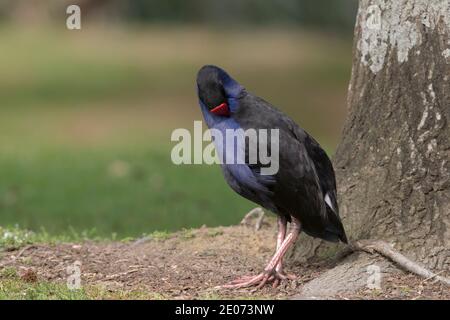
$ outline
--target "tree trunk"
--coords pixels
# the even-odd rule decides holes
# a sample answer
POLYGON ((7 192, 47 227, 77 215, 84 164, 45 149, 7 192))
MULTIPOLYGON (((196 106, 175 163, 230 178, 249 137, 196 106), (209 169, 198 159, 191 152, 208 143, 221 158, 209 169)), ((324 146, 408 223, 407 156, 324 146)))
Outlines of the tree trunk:
MULTIPOLYGON (((352 240, 363 239, 382 239, 392 242, 398 250, 433 269, 448 270, 450 266, 450 132, 448 124, 450 116, 450 2, 446 0, 360 0, 354 35, 353 64, 348 94, 348 114, 341 141, 334 159, 337 180, 341 216, 348 235, 352 240)), ((303 238, 293 252, 292 258, 302 260, 318 255, 326 255, 333 246, 303 238)))

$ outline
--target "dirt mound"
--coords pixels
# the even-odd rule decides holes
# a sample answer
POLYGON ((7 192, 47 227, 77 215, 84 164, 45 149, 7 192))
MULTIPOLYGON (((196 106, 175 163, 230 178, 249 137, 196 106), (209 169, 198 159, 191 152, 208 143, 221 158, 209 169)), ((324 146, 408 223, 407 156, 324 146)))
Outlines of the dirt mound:
MULTIPOLYGON (((89 242, 79 244, 35 245, 4 255, 0 261, 0 265, 19 268, 32 268, 37 274, 37 279, 65 283, 68 276, 67 269, 77 261, 81 262, 81 277, 82 285, 100 286, 112 291, 141 291, 153 294, 161 298, 244 298, 248 297, 273 298, 296 298, 301 290, 308 282, 329 271, 329 267, 314 265, 287 265, 286 271, 299 275, 296 281, 283 282, 276 290, 269 286, 256 293, 251 293, 251 289, 233 290, 216 290, 215 286, 231 281, 237 277, 260 272, 273 253, 275 244, 275 227, 267 225, 258 231, 242 226, 211 228, 203 228, 166 235, 157 236, 132 242, 95 243, 89 242)), ((360 290, 353 294, 337 293, 334 298, 424 298, 421 292, 427 292, 427 297, 436 298, 445 298, 446 290, 438 285, 420 281, 415 277, 403 274, 394 274, 386 276, 384 281, 391 286, 380 293, 372 290, 360 290), (397 286, 409 287, 405 291, 397 286)))

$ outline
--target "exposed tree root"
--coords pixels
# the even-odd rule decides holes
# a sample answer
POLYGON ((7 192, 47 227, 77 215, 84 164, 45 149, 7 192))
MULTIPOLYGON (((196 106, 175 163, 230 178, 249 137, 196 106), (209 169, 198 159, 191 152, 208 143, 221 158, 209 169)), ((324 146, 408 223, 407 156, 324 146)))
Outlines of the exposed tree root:
MULTIPOLYGON (((386 258, 387 258, 397 264, 398 266, 407 271, 417 275, 423 278, 427 281, 433 279, 450 286, 450 279, 435 273, 427 269, 413 261, 394 249, 389 243, 381 240, 360 240, 349 244, 346 248, 337 254, 337 255, 333 261, 336 262, 341 260, 356 251, 363 251, 372 254, 377 253, 386 258)), ((250 221, 255 215, 257 219, 255 226, 255 231, 258 231, 261 227, 265 213, 261 208, 257 207, 248 212, 242 220, 240 225, 250 225, 250 221)))
MULTIPOLYGON (((391 260, 404 269, 421 277, 427 280, 434 279, 445 284, 450 286, 450 279, 440 276, 412 261, 399 252, 393 249, 393 247, 388 243, 384 241, 378 240, 360 240, 350 244, 348 248, 352 251, 363 251, 372 254, 376 252, 387 258, 391 260)), ((350 252, 347 250, 341 255, 346 255, 350 252)))

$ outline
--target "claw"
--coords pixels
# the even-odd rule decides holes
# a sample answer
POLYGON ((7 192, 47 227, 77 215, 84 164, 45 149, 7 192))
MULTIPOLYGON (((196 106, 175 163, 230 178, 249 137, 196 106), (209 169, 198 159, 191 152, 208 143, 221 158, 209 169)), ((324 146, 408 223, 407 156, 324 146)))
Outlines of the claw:
POLYGON ((274 289, 278 287, 281 281, 280 279, 275 279, 275 280, 272 285, 272 286, 274 289))
POLYGON ((286 274, 286 278, 289 280, 296 280, 297 278, 297 276, 293 274, 286 274))
POLYGON ((282 271, 281 272, 277 272, 277 276, 282 280, 293 280, 297 279, 297 276, 293 274, 287 274, 282 271))

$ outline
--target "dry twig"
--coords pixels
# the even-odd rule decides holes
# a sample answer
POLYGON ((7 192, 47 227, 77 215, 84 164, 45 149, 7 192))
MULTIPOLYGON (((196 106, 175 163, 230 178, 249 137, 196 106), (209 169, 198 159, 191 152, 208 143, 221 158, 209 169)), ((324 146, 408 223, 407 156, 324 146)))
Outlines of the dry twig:
POLYGON ((262 208, 258 207, 251 210, 251 211, 246 214, 240 223, 242 225, 249 225, 249 220, 253 218, 253 216, 257 216, 258 217, 255 225, 255 231, 261 230, 260 229, 261 227, 264 219, 265 213, 262 208))

